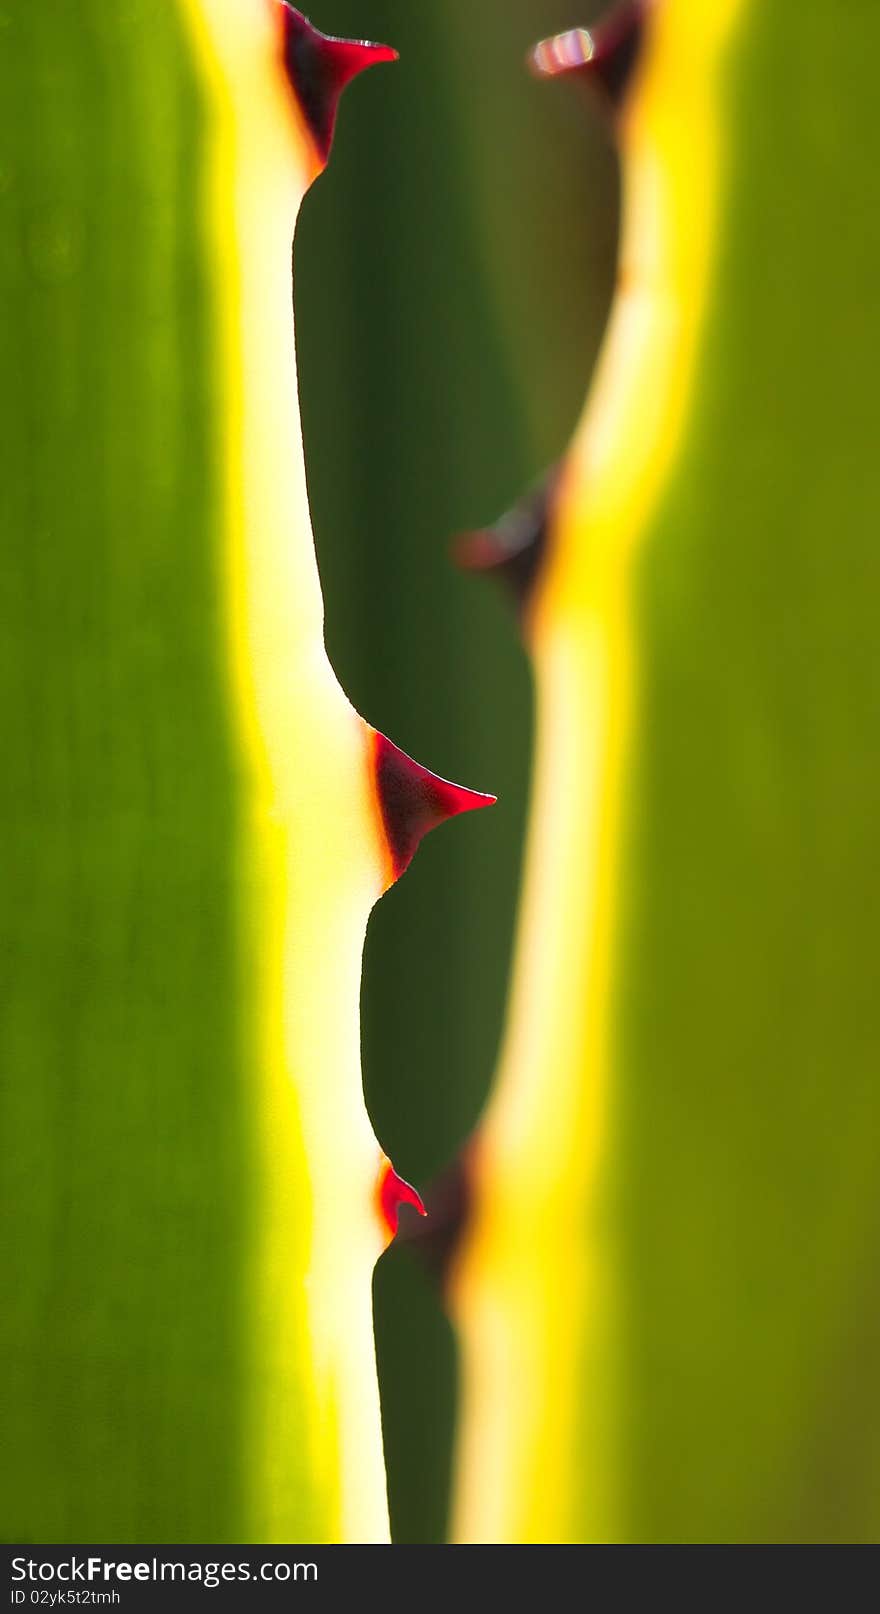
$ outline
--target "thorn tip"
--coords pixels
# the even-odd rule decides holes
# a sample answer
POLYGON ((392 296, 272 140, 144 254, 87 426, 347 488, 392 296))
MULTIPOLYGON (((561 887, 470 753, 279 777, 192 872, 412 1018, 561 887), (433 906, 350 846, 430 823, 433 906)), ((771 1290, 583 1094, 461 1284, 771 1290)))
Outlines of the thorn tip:
POLYGON ((446 1290, 473 1210, 477 1145, 472 1137, 457 1156, 430 1184, 425 1195, 429 1220, 424 1224, 411 1222, 401 1230, 400 1241, 408 1246, 435 1280, 441 1291, 446 1290))
POLYGON ((538 77, 555 77, 572 74, 588 83, 598 84, 614 112, 619 110, 625 98, 641 48, 647 14, 654 0, 624 0, 592 28, 573 28, 541 41, 531 50, 527 58, 530 69, 538 77))
POLYGON ((339 99, 346 85, 362 71, 374 65, 398 60, 398 53, 393 48, 365 41, 343 39, 323 34, 304 15, 285 0, 281 0, 283 66, 308 127, 321 163, 326 164, 332 144, 339 99))
POLYGON ((498 578, 512 593, 522 615, 528 610, 546 551, 560 469, 555 465, 523 498, 492 527, 460 535, 453 543, 453 556, 462 569, 498 578))
POLYGON ((384 736, 373 731, 373 773, 394 880, 400 877, 411 861, 421 839, 432 830, 453 816, 492 805, 497 801, 496 796, 464 788, 440 777, 416 762, 384 736))
POLYGON ((413 1207, 422 1218, 428 1215, 422 1199, 417 1190, 397 1173, 389 1160, 385 1158, 380 1168, 378 1187, 378 1201, 381 1218, 389 1243, 394 1239, 398 1230, 400 1205, 407 1204, 413 1207))

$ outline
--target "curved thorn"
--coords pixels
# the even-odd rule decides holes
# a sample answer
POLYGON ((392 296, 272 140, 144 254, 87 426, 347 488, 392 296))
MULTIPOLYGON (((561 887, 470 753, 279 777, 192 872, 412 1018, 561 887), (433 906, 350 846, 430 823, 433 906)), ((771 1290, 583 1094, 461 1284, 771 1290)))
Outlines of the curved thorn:
POLYGON ((332 144, 339 99, 346 85, 362 71, 374 65, 397 60, 399 55, 393 48, 364 41, 342 39, 322 34, 301 12, 282 0, 282 50, 284 67, 308 127, 321 163, 326 164, 332 144))
POLYGON ((436 775, 416 762, 384 736, 373 730, 373 767, 376 791, 392 868, 392 883, 406 870, 423 836, 451 817, 494 804, 496 796, 466 789, 436 775))
POLYGON ((572 74, 592 85, 597 85, 613 111, 618 111, 624 102, 641 49, 647 16, 652 0, 626 0, 590 29, 575 28, 540 41, 528 55, 528 64, 537 77, 553 77, 572 74))
POLYGON ((410 1219, 401 1231, 399 1242, 409 1247, 443 1292, 445 1288, 470 1217, 473 1198, 472 1144, 467 1144, 449 1165, 435 1178, 426 1191, 427 1221, 416 1223, 410 1219))
POLYGON ((422 1218, 428 1215, 421 1197, 413 1186, 400 1177, 386 1156, 380 1168, 377 1192, 378 1204, 381 1218, 389 1243, 394 1239, 398 1230, 399 1212, 401 1204, 407 1204, 416 1209, 422 1218))

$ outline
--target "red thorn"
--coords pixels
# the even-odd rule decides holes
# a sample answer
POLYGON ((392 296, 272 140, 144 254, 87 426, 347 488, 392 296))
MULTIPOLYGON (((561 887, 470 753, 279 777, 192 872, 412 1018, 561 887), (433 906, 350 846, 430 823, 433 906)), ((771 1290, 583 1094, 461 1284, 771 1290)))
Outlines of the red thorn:
POLYGON ((472 1137, 462 1148, 457 1157, 429 1184, 425 1195, 428 1219, 425 1225, 408 1220, 399 1234, 400 1242, 408 1246, 435 1280, 442 1291, 446 1289, 473 1213, 478 1152, 478 1142, 472 1137))
POLYGON ((458 534, 452 541, 452 552, 455 563, 462 571, 488 576, 501 582, 512 594, 521 611, 527 606, 539 559, 538 545, 528 538, 521 546, 508 546, 497 526, 458 534))
POLYGON ((497 797, 464 788, 439 777, 417 763, 384 736, 374 731, 373 746, 373 765, 378 799, 395 880, 406 870, 423 836, 453 816, 495 804, 497 797))
POLYGON ((626 95, 642 44, 646 17, 653 0, 625 0, 591 29, 574 28, 539 42, 529 54, 528 62, 536 76, 545 77, 573 74, 599 86, 615 111, 619 109, 626 95))
POLYGON ((492 572, 503 565, 508 556, 492 527, 459 533, 452 541, 453 556, 457 564, 462 570, 477 572, 492 572))
POLYGON ((453 552, 456 561, 464 570, 484 573, 496 577, 511 590, 522 614, 528 609, 546 551, 560 469, 556 465, 505 515, 492 527, 461 535, 454 541, 453 552))
POLYGON ((282 0, 282 50, 284 67, 312 136, 320 161, 326 164, 331 148, 340 96, 346 85, 362 71, 374 65, 398 60, 398 52, 387 46, 324 35, 296 9, 282 0))
POLYGON ((423 1201, 415 1188, 399 1176, 389 1161, 385 1159, 380 1169, 378 1188, 378 1200, 381 1217, 388 1234, 389 1242, 394 1239, 398 1231, 399 1209, 402 1204, 408 1204, 415 1208, 421 1217, 426 1217, 427 1213, 423 1201))

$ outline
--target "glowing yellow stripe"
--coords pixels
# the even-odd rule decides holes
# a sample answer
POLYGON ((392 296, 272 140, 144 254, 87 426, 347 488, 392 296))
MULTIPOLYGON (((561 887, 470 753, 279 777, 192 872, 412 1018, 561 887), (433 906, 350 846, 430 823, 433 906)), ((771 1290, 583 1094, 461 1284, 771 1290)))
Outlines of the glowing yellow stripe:
POLYGON ((279 65, 279 9, 265 0, 182 0, 203 72, 213 128, 209 150, 208 251, 215 255, 223 352, 216 376, 224 474, 230 670, 251 817, 243 867, 247 961, 254 994, 253 1099, 261 1160, 262 1200, 257 1209, 252 1363, 254 1447, 250 1461, 253 1539, 281 1542, 302 1537, 311 1520, 314 1540, 385 1541, 388 1525, 372 1326, 371 1273, 384 1241, 374 1203, 380 1157, 363 1102, 360 1062, 359 994, 364 927, 383 882, 383 861, 368 773, 365 729, 341 692, 324 652, 322 603, 307 503, 297 396, 290 263, 294 221, 316 164, 279 65), (305 1401, 312 1419, 305 1452, 294 1410, 305 1401))
POLYGON ((731 27, 744 16, 747 0, 668 0, 655 11, 624 134, 624 207, 620 285, 593 390, 569 460, 547 577, 532 620, 538 710, 535 791, 511 1010, 496 1092, 483 1131, 477 1222, 455 1278, 454 1301, 463 1343, 463 1400, 453 1535, 459 1541, 540 1541, 620 1539, 623 1513, 613 1434, 613 1260, 604 1242, 601 1220, 602 1169, 607 1145, 609 995, 624 792, 635 724, 631 578, 638 547, 670 473, 684 429, 711 280, 722 177, 719 80, 731 27))

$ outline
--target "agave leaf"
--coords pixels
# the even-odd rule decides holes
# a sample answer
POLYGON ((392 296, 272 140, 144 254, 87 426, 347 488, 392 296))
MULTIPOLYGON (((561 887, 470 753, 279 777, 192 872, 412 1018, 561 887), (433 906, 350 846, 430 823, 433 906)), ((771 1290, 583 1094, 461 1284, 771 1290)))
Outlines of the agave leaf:
POLYGON ((879 1524, 876 1226, 880 1214, 875 951, 878 690, 875 615, 880 474, 870 399, 880 351, 875 100, 870 82, 880 31, 876 8, 857 4, 833 22, 821 6, 661 0, 645 11, 645 42, 618 117, 625 189, 620 285, 598 373, 565 468, 527 625, 537 682, 538 732, 532 823, 512 1008, 498 1081, 472 1168, 477 1212, 452 1282, 465 1362, 455 1529, 462 1540, 875 1540, 879 1524))
MULTIPOLYGON (((339 91, 357 69, 394 56, 388 49, 325 38, 289 7, 249 0, 82 6, 74 26, 58 0, 7 17, 0 63, 0 275, 4 294, 2 476, 5 576, 2 664, 7 736, 1 795, 7 877, 3 894, 4 1264, 10 1298, 2 1322, 5 1455, 2 1522, 6 1540, 200 1541, 386 1540, 388 1528, 371 1310, 372 1264, 393 1233, 399 1201, 418 1197, 395 1173, 371 1131, 362 1096, 358 1002, 364 930, 371 907, 397 873, 397 852, 442 818, 444 783, 403 758, 390 801, 375 762, 381 739, 350 707, 327 660, 299 429, 290 274, 291 241, 302 196, 328 156, 339 91)), ((455 811, 487 800, 459 791, 455 811)))

